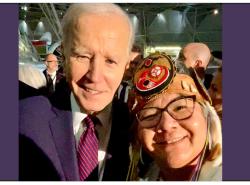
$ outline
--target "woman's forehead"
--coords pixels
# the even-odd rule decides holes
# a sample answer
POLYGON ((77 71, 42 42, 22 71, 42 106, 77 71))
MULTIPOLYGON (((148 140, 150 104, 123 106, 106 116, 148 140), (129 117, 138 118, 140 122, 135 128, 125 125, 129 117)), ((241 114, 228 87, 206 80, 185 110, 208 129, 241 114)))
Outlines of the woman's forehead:
POLYGON ((178 97, 182 96, 181 94, 177 93, 164 93, 160 95, 159 96, 159 97, 145 105, 144 108, 149 107, 154 107, 156 106, 161 108, 166 106, 169 102, 178 97))

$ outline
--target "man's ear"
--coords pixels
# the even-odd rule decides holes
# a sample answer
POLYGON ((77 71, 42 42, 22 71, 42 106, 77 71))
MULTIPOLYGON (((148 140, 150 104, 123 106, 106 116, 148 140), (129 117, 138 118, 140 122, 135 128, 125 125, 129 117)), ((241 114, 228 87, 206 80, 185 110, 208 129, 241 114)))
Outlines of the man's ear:
POLYGON ((197 59, 195 63, 195 67, 202 67, 202 61, 199 59, 197 59))
POLYGON ((130 63, 130 61, 128 61, 125 67, 126 70, 129 69, 130 63))
POLYGON ((132 61, 141 53, 135 52, 131 52, 130 57, 130 61, 132 61))

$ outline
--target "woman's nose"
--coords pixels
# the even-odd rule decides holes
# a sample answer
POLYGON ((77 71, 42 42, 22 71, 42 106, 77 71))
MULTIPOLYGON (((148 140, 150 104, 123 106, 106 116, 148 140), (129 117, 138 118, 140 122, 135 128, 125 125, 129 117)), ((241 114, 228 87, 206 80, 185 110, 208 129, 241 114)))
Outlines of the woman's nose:
POLYGON ((156 128, 157 132, 160 132, 165 131, 170 132, 178 127, 179 124, 178 121, 173 118, 167 111, 163 111, 161 117, 160 121, 156 128))

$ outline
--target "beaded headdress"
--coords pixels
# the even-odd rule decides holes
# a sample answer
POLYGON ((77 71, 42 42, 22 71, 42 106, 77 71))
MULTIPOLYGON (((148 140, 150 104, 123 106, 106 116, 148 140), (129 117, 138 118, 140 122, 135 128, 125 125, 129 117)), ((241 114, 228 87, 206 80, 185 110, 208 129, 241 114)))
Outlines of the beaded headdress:
POLYGON ((160 96, 167 93, 179 93, 183 95, 196 95, 196 101, 202 101, 207 100, 211 105, 211 100, 206 90, 198 76, 196 72, 193 68, 186 69, 186 74, 180 73, 178 67, 176 68, 174 61, 166 54, 157 52, 150 55, 142 61, 138 67, 136 68, 133 80, 134 87, 133 91, 134 95, 134 103, 131 109, 136 112, 144 107, 144 105, 156 99, 160 96))

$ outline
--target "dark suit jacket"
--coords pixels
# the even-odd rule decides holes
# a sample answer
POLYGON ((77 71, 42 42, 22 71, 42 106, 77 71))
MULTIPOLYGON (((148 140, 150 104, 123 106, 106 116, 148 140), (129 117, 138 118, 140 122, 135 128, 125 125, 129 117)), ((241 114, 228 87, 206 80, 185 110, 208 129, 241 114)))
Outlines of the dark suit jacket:
MULTIPOLYGON (((56 92, 58 90, 58 86, 60 86, 60 84, 61 80, 65 78, 62 73, 61 73, 57 71, 56 74, 55 90, 56 92)), ((44 69, 43 73, 45 76, 47 84, 48 84, 48 77, 46 69, 45 71, 44 69)), ((48 92, 46 93, 49 93, 49 89, 47 89, 48 92)), ((52 94, 47 94, 49 96, 52 94)))
MULTIPOLYGON (((76 154, 75 138, 73 133, 72 116, 70 105, 70 96, 57 96, 56 100, 51 102, 44 97, 39 96, 23 99, 25 100, 20 101, 19 114, 19 180, 69 180, 78 181, 79 179, 78 168, 76 154)), ((127 106, 115 100, 113 101, 112 124, 110 140, 108 146, 107 153, 110 154, 111 158, 107 159, 104 173, 103 180, 125 180, 129 164, 128 147, 128 131, 130 124, 127 106)), ((69 95, 70 91, 66 88, 64 92, 69 95)))

